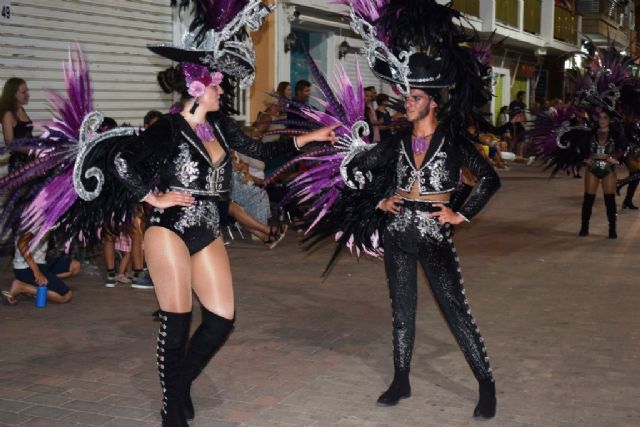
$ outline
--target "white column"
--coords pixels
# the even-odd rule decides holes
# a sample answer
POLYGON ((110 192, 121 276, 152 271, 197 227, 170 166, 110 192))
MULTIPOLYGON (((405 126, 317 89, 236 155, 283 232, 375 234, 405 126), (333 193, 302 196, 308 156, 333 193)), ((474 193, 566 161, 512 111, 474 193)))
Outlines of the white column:
POLYGON ((479 17, 482 21, 482 25, 481 30, 484 32, 490 32, 495 29, 496 17, 496 0, 479 0, 479 17))
POLYGON ((541 32, 540 36, 546 41, 544 42, 551 43, 554 39, 554 33, 555 11, 555 4, 554 0, 542 0, 541 7, 541 32))
POLYGON ((290 81, 290 70, 291 56, 290 52, 284 53, 284 40, 291 31, 291 23, 288 18, 288 8, 293 6, 283 2, 278 2, 275 12, 276 16, 275 23, 275 49, 276 55, 275 62, 276 71, 273 86, 276 87, 280 81, 290 81))
POLYGON ((518 15, 517 24, 518 28, 521 32, 524 31, 524 11, 525 7, 524 4, 524 0, 518 0, 518 15))

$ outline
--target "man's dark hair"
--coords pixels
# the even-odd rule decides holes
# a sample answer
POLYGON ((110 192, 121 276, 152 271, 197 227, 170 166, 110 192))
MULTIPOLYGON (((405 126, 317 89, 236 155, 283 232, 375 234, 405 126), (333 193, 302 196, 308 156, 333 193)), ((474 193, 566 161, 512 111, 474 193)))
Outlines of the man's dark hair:
POLYGON ((150 125, 151 121, 155 119, 158 119, 162 117, 162 113, 160 111, 154 110, 149 110, 144 117, 143 122, 144 125, 146 126, 150 125))
POLYGON ((521 90, 522 91, 518 91, 516 95, 516 98, 520 98, 518 97, 522 96, 526 95, 526 92, 521 90))
POLYGON ((113 118, 109 117, 104 117, 98 131, 99 133, 107 131, 115 128, 118 127, 117 123, 113 118))
POLYGON ((311 87, 311 83, 309 81, 305 80, 300 80, 296 82, 295 89, 295 94, 296 94, 302 91, 308 87, 311 87))
POLYGON ((389 96, 383 93, 379 94, 378 94, 376 98, 376 104, 379 106, 383 104, 385 102, 389 100, 389 96))
POLYGON ((365 93, 367 91, 373 91, 375 90, 375 86, 368 86, 364 88, 365 93))

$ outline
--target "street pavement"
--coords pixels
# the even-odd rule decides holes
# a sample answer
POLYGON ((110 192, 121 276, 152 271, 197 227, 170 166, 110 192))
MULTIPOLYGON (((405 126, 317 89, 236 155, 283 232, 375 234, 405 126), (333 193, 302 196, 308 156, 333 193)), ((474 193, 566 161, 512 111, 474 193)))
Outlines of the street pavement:
MULTIPOLYGON (((237 306, 236 331, 192 387, 197 416, 192 426, 242 427, 311 426, 408 426, 605 427, 640 426, 639 303, 638 275, 640 214, 636 211, 619 211, 618 240, 606 239, 607 225, 602 194, 596 199, 590 237, 577 238, 583 189, 581 180, 565 177, 550 180, 539 168, 517 165, 502 174, 503 188, 473 223, 456 228, 456 241, 471 307, 484 336, 497 382, 498 412, 494 420, 481 423, 470 418, 477 399, 477 385, 421 277, 416 344, 411 373, 413 396, 392 408, 376 408, 375 400, 392 378, 391 317, 382 262, 344 255, 325 281, 320 276, 332 250, 330 243, 309 254, 299 251, 293 231, 274 251, 250 240, 235 240, 228 248, 233 269, 237 306)), ((153 292, 126 287, 104 288, 100 266, 86 264, 81 276, 68 280, 76 296, 70 304, 36 309, 32 300, 22 299, 17 306, 0 306, 0 426, 41 427, 78 426, 139 427, 159 425, 160 390, 155 361, 157 324, 150 316, 156 308, 153 292)), ((7 289, 11 279, 10 259, 0 259, 0 287, 7 289)))

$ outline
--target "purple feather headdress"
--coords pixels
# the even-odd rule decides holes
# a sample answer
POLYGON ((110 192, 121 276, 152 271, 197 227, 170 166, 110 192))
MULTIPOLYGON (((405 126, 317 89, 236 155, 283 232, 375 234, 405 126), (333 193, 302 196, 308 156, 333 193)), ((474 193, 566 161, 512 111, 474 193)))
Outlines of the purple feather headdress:
MULTIPOLYGON (((275 6, 266 4, 259 0, 195 0, 191 2, 187 0, 182 0, 179 4, 180 8, 186 8, 193 2, 194 18, 178 45, 163 43, 147 45, 149 49, 162 56, 177 62, 189 62, 207 66, 212 71, 219 71, 231 78, 237 79, 240 88, 248 88, 253 82, 255 71, 255 54, 251 37, 247 36, 249 31, 258 31, 267 16, 275 6)), ((171 6, 177 6, 178 2, 173 0, 171 6)))

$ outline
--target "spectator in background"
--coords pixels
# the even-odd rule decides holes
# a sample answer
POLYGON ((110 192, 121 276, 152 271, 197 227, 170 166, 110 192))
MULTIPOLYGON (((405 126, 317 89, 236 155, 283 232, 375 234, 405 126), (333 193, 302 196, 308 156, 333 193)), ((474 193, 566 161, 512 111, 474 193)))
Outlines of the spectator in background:
POLYGON ((526 112, 526 106, 524 100, 526 93, 520 90, 517 94, 516 99, 509 104, 509 113, 511 124, 510 129, 510 150, 516 154, 515 162, 522 163, 529 165, 535 160, 535 156, 528 159, 524 159, 525 150, 526 146, 525 135, 526 130, 523 123, 526 121, 525 110, 526 112))
MULTIPOLYGON (((25 107, 28 103, 30 98, 29 89, 25 80, 13 77, 7 80, 4 85, 0 99, 0 116, 4 142, 7 147, 14 139, 27 138, 31 138, 33 131, 33 123, 26 112, 25 107)), ((11 172, 29 161, 33 157, 26 153, 11 152, 9 160, 9 172, 11 172)))
POLYGON ((375 143, 380 141, 380 133, 379 124, 376 116, 374 103, 377 96, 377 92, 374 86, 369 86, 364 89, 365 99, 365 120, 369 126, 371 142, 375 143))
POLYGON ((509 107, 507 106, 502 106, 500 109, 496 125, 499 127, 504 125, 509 122, 509 107))
POLYGON ((65 256, 50 260, 45 259, 49 242, 45 237, 36 248, 30 251, 29 246, 34 235, 28 233, 20 235, 16 240, 15 251, 13 266, 15 278, 12 283, 9 291, 2 291, 2 297, 9 306, 17 304, 17 298, 21 293, 35 296, 39 285, 47 285, 47 301, 64 304, 72 300, 72 292, 61 279, 77 275, 80 271, 80 262, 65 256))
POLYGON ((524 113, 525 109, 526 109, 526 105, 524 101, 525 100, 526 92, 524 91, 517 91, 516 99, 512 101, 509 105, 509 113, 511 118, 520 113, 524 113))
POLYGON ((376 98, 377 109, 375 110, 377 122, 380 123, 379 130, 381 140, 388 138, 393 134, 392 126, 392 118, 390 113, 388 109, 390 103, 389 96, 385 94, 379 94, 376 98))
POLYGON ((287 81, 281 81, 278 85, 276 91, 278 96, 282 98, 292 99, 291 98, 291 84, 287 81))
POLYGON ((143 128, 146 129, 153 124, 160 118, 161 118, 163 114, 159 111, 155 110, 149 110, 144 117, 143 122, 143 128))
MULTIPOLYGON (((279 86, 280 90, 265 100, 265 110, 258 113, 257 119, 249 129, 249 134, 252 138, 260 140, 263 142, 271 142, 279 140, 279 135, 264 135, 269 131, 281 130, 286 127, 282 124, 276 124, 275 121, 287 119, 283 112, 287 108, 286 101, 282 98, 286 92, 282 87, 285 82, 281 82, 279 86)), ((288 156, 275 156, 266 162, 238 153, 238 155, 243 162, 249 165, 249 173, 256 183, 261 184, 265 177, 265 171, 269 173, 275 170, 288 160, 288 156)), ((298 116, 296 120, 302 120, 298 116)))
MULTIPOLYGON (((299 80, 295 86, 294 96, 293 101, 300 104, 308 105, 311 96, 312 90, 312 86, 310 82, 306 80, 299 80)), ((287 120, 300 120, 301 116, 295 113, 298 108, 292 105, 288 108, 295 111, 293 112, 287 112, 287 120)))

